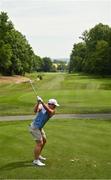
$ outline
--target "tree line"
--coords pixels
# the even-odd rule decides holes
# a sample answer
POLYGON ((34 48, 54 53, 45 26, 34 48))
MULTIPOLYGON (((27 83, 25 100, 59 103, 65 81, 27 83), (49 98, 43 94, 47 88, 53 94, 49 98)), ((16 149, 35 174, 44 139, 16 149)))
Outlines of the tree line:
POLYGON ((104 25, 101 23, 98 24, 94 27, 88 31, 87 30, 83 32, 82 36, 79 38, 83 41, 82 42, 74 44, 73 47, 70 57, 69 65, 67 68, 66 62, 61 61, 55 61, 57 60, 52 61, 50 57, 45 57, 41 58, 41 57, 35 54, 32 48, 28 42, 25 36, 15 29, 13 24, 11 20, 10 22, 8 15, 4 12, 1 12, 0 15, 0 74, 5 75, 24 75, 26 71, 27 72, 31 72, 35 71, 40 72, 52 72, 68 70, 70 72, 68 73, 78 72, 82 72, 94 74, 107 75, 111 75, 111 29, 108 25, 104 25))
POLYGON ((38 71, 38 72, 42 71, 46 72, 54 70, 53 69, 52 61, 49 57, 45 57, 41 58, 41 57, 35 54, 32 48, 28 42, 25 36, 15 29, 13 23, 10 21, 8 16, 7 13, 3 12, 1 12, 0 17, 0 74, 5 75, 12 75, 16 74, 17 75, 24 75, 26 71, 27 72, 38 71))
POLYGON ((69 69, 69 73, 74 72, 82 72, 94 74, 103 75, 111 75, 111 29, 108 25, 104 25, 101 23, 99 23, 93 28, 88 31, 87 30, 83 32, 82 36, 79 38, 82 39, 82 42, 78 43, 73 45, 73 48, 70 56, 69 69))

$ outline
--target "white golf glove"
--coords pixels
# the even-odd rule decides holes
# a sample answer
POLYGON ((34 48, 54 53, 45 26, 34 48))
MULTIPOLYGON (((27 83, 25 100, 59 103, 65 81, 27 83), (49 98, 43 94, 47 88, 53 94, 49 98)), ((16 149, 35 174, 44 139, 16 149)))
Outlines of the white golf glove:
POLYGON ((39 96, 37 96, 37 101, 39 102, 43 102, 42 98, 39 96))

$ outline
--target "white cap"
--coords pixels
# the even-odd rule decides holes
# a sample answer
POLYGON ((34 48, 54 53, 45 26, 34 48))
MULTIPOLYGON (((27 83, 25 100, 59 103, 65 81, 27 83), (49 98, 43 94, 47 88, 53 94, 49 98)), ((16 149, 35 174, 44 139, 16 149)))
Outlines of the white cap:
POLYGON ((56 106, 60 106, 57 102, 57 100, 55 99, 49 99, 48 103, 51 104, 55 105, 56 106))

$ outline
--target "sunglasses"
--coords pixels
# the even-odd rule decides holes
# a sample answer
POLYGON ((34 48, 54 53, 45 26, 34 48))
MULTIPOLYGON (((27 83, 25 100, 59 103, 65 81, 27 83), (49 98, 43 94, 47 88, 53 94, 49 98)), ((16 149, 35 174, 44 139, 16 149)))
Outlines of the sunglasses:
POLYGON ((55 104, 48 103, 48 105, 52 105, 55 106, 55 104))

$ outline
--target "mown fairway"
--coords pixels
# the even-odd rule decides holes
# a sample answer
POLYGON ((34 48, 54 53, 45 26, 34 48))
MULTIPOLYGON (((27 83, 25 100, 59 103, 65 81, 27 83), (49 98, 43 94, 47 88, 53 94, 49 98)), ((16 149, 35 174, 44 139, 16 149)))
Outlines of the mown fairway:
MULTIPOLYGON (((111 112, 111 78, 104 78, 89 76, 82 76, 78 74, 73 74, 71 75, 63 73, 45 73, 47 74, 43 74, 43 80, 39 81, 37 81, 37 74, 32 74, 26 75, 33 80, 39 96, 40 96, 46 101, 50 98, 57 98, 57 99, 61 106, 58 108, 57 112, 60 113, 88 113, 107 112, 111 112)), ((10 83, 12 84, 0 84, 0 115, 4 115, 9 114, 9 115, 22 114, 32 114, 33 112, 33 107, 36 101, 36 99, 34 94, 29 83, 14 84, 10 83)))
POLYGON ((47 157, 46 163, 46 167, 41 168, 33 165, 32 166, 34 141, 28 131, 28 125, 31 121, 17 122, 0 122, 0 179, 55 179, 68 179, 72 178, 79 179, 111 179, 111 121, 85 120, 50 120, 47 124, 45 128, 46 133, 48 141, 46 146, 42 154, 47 157))

